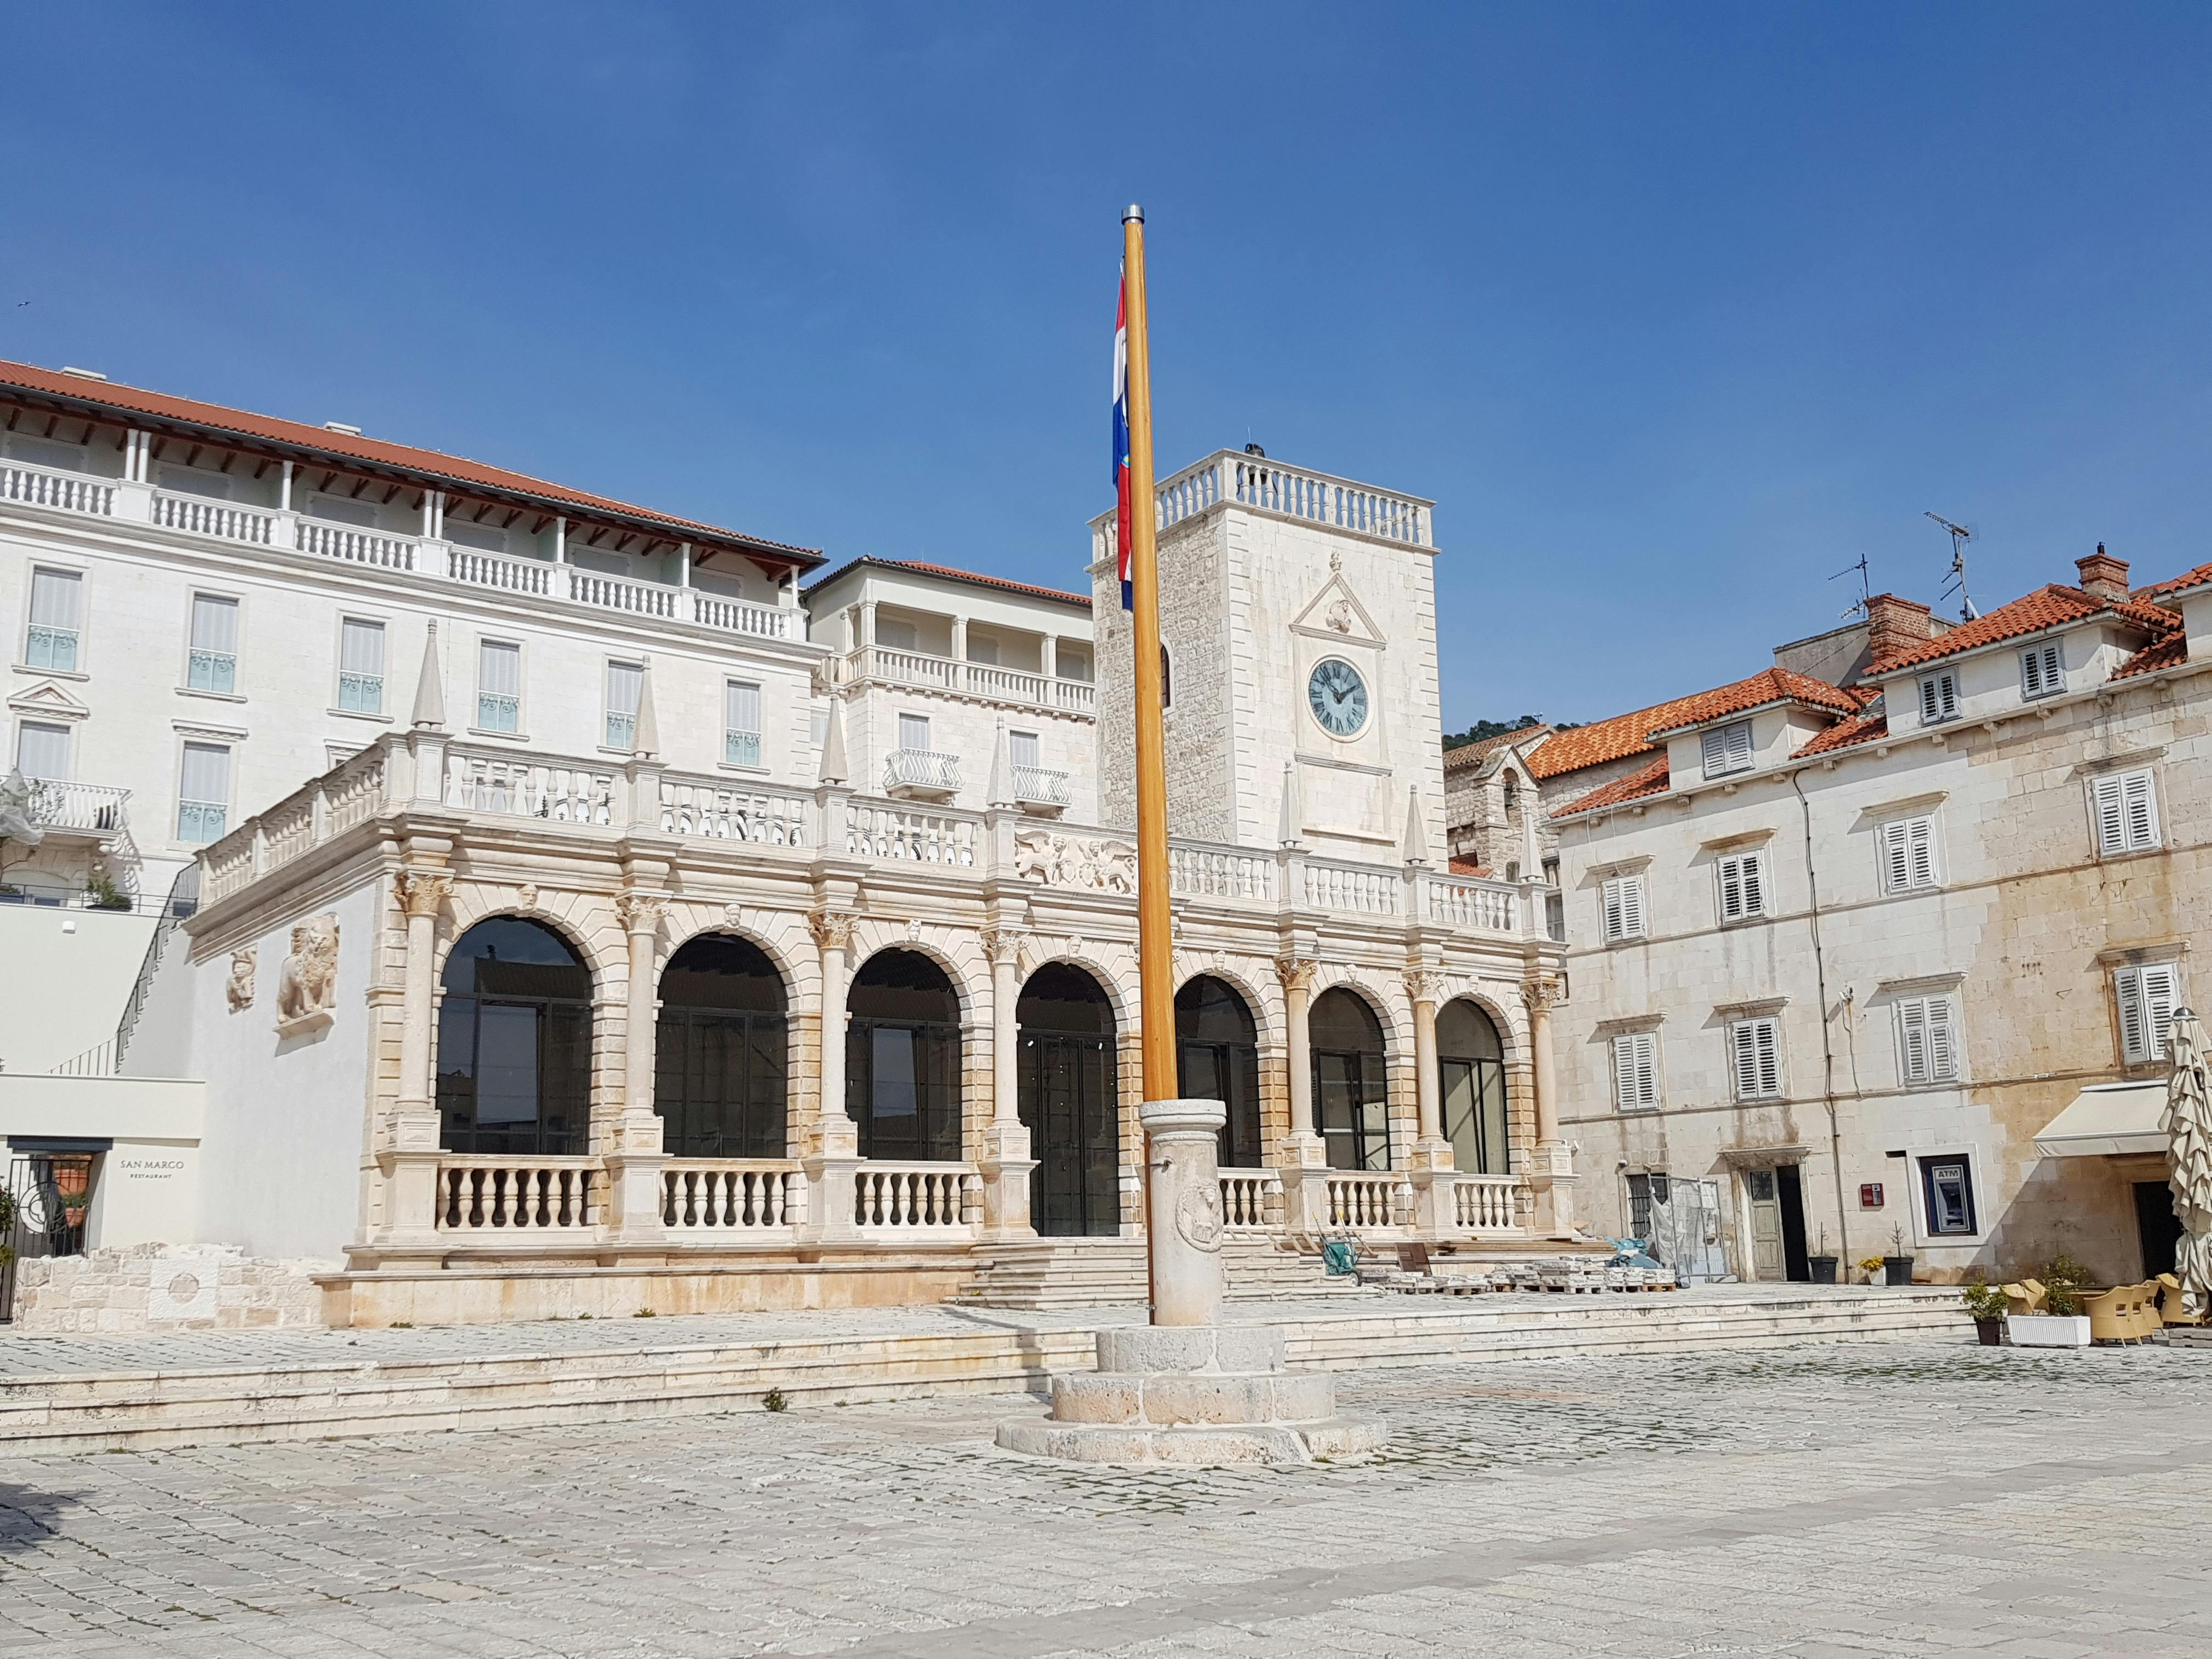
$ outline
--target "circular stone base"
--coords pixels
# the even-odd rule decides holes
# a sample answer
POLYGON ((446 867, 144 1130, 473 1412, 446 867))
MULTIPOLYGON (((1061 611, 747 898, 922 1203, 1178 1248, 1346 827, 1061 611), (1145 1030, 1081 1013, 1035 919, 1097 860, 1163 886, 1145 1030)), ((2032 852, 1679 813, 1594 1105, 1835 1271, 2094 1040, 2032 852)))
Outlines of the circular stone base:
POLYGON ((1320 1422, 1252 1425, 1216 1424, 1168 1427, 1059 1423, 1052 1420, 1000 1425, 996 1443, 1002 1449, 1062 1461, 1106 1465, 1167 1465, 1186 1467, 1305 1464, 1319 1460, 1377 1450, 1384 1439, 1380 1425, 1334 1419, 1320 1422))

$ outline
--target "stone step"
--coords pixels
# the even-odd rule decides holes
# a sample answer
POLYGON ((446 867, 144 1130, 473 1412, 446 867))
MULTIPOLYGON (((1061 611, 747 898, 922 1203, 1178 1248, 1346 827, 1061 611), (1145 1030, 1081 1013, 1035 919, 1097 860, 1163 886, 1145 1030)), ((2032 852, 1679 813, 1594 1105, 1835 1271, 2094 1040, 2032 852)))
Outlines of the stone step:
MULTIPOLYGON (((963 1304, 1013 1310, 1076 1309, 1142 1301, 1147 1288, 1146 1241, 1131 1237, 1025 1242, 994 1247, 991 1262, 954 1299, 963 1304)), ((1223 1256, 1226 1295, 1233 1300, 1291 1296, 1337 1295, 1357 1289, 1349 1279, 1330 1279, 1317 1257, 1281 1249, 1270 1240, 1231 1240, 1224 1243, 1223 1256)))

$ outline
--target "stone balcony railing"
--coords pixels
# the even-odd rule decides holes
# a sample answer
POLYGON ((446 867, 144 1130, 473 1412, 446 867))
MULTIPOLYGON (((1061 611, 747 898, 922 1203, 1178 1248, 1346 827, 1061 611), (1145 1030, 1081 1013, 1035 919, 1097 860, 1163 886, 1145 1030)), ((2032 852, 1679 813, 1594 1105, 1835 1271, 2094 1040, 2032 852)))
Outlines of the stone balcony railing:
POLYGON ((1091 683, 878 645, 862 647, 836 659, 838 679, 846 684, 870 683, 902 688, 930 690, 994 703, 1087 716, 1095 715, 1097 691, 1091 683))
MULTIPOLYGON (((684 842, 743 842, 762 860, 851 860, 887 866, 926 866, 942 879, 975 885, 1010 877, 1044 890, 1134 902, 1135 847, 1127 833, 1008 810, 980 812, 819 786, 812 790, 670 770, 648 759, 617 763, 525 752, 421 732, 386 735, 201 851, 202 901, 212 905, 371 819, 428 806, 611 842, 642 834, 684 842)), ((1313 857, 1295 848, 1258 850, 1176 837, 1170 841, 1170 890, 1179 906, 1246 913, 1326 913, 1394 927, 1417 927, 1488 937, 1534 939, 1541 923, 1540 888, 1446 873, 1421 865, 1368 865, 1313 857)))
POLYGON ((131 791, 126 787, 58 780, 29 781, 27 807, 32 822, 51 835, 106 842, 128 830, 128 803, 131 791))
POLYGON ((557 605, 690 625, 726 635, 797 641, 806 638, 803 613, 793 606, 763 605, 680 586, 604 574, 571 563, 513 557, 480 551, 439 539, 368 531, 286 511, 216 501, 122 480, 98 478, 9 462, 0 463, 0 503, 14 502, 76 514, 146 524, 200 538, 414 575, 459 587, 486 590, 557 605))
MULTIPOLYGON (((1229 506, 1312 524, 1357 536, 1427 548, 1434 547, 1431 501, 1277 462, 1266 457, 1222 449, 1156 484, 1156 525, 1162 531, 1218 507, 1229 506)), ((1113 550, 1115 514, 1110 509, 1092 520, 1094 563, 1113 550)))

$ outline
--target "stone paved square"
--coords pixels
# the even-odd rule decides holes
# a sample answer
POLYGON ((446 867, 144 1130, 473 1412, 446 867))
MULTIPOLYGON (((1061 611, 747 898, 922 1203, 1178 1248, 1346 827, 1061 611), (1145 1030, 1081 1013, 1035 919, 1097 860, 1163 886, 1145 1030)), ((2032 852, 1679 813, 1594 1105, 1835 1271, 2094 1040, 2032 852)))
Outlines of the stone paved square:
POLYGON ((768 1654, 1046 1659, 1050 1656, 1522 1655, 2200 1654, 2211 1640, 2212 1364, 2163 1346, 2047 1355, 1926 1342, 1671 1357, 1500 1363, 1341 1376, 1342 1408, 1388 1423, 1390 1449, 1368 1461, 1288 1472, 1101 1472, 1026 1463, 990 1448, 995 1422, 1042 1407, 1017 1395, 603 1425, 21 1460, 0 1467, 0 1652, 89 1656, 742 1656, 768 1654))

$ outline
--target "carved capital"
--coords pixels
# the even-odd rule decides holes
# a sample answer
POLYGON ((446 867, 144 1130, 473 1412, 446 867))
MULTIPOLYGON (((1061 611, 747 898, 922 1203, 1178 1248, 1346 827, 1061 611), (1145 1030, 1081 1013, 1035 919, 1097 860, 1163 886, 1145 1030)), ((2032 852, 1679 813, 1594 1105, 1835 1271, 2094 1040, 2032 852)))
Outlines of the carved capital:
POLYGON ((666 913, 669 902, 665 895, 634 890, 625 890, 617 895, 615 902, 617 915, 625 931, 631 933, 647 933, 657 932, 666 913))
POLYGON ((395 895, 404 914, 410 917, 435 917, 451 896, 453 879, 451 874, 432 872, 403 871, 395 879, 395 895))
POLYGON ((1433 1004, 1442 1000, 1447 982, 1446 977, 1442 972, 1431 969, 1419 969, 1407 970, 1402 977, 1410 1000, 1417 1005, 1425 1002, 1433 1004))
POLYGON ((988 960, 995 965, 1003 961, 1018 962, 1021 948, 1028 935, 1019 928, 986 928, 979 935, 979 943, 988 960))
POLYGON ((824 950, 849 951, 856 917, 851 913, 822 909, 809 912, 807 921, 809 931, 818 949, 824 950))
POLYGON ((1546 975, 1522 981, 1521 988, 1522 999, 1532 1017, 1546 1017, 1565 997, 1564 983, 1559 976, 1546 975))
POLYGON ((1310 992, 1318 971, 1318 963, 1314 959, 1292 957, 1283 957, 1276 959, 1275 967, 1278 978, 1285 992, 1310 992))

